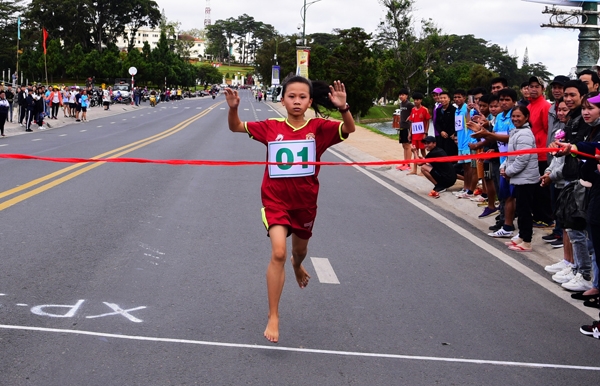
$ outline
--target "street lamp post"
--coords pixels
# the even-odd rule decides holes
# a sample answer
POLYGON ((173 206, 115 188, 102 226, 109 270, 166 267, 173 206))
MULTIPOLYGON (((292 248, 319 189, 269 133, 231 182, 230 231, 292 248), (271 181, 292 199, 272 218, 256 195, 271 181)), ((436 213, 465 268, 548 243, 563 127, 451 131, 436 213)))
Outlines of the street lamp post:
POLYGON ((306 29, 305 31, 306 23, 306 12, 308 7, 313 4, 323 0, 318 0, 312 1, 308 3, 304 0, 304 4, 302 8, 301 7, 302 13, 301 15, 303 23, 302 36, 302 43, 305 47, 306 45, 306 33, 305 35, 306 29))

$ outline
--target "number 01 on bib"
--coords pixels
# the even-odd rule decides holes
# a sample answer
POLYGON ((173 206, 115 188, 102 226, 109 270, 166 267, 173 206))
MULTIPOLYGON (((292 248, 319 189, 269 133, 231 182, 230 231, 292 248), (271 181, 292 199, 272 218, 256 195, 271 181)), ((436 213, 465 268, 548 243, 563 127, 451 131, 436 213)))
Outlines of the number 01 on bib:
POLYGON ((301 177, 310 176, 315 174, 315 165, 292 165, 292 163, 299 162, 316 162, 316 145, 314 140, 299 140, 297 141, 276 141, 268 143, 268 162, 274 162, 280 164, 268 165, 269 178, 278 178, 301 177))

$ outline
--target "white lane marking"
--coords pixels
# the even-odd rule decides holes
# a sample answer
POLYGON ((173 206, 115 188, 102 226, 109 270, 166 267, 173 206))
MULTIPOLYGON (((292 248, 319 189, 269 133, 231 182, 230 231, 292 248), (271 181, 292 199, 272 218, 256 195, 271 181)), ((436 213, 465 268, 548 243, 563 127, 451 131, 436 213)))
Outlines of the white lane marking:
POLYGON ((2 293, 0 293, 0 296, 6 296, 6 294, 2 293))
POLYGON ((19 303, 17 304, 16 305, 16 306, 25 307, 29 306, 27 304, 19 303))
MULTIPOLYGON (((563 290, 562 287, 556 285, 534 271, 498 249, 494 246, 480 239, 466 230, 458 226, 450 220, 427 206, 419 202, 385 181, 368 171, 358 166, 352 166, 356 169, 419 209, 423 212, 428 214, 432 217, 477 246, 494 256, 542 287, 573 306, 595 320, 597 319, 598 313, 597 309, 592 309, 584 306, 578 301, 571 298, 569 292, 563 290)), ((352 161, 335 151, 327 149, 333 154, 345 162, 352 162, 352 161)))
POLYGON ((134 118, 136 118, 136 116, 131 117, 134 118))
POLYGON ((273 112, 273 110, 266 110, 269 112, 273 112))
POLYGON ((121 120, 125 121, 128 119, 125 118, 121 120))
POLYGON ((58 135, 61 137, 67 136, 67 134, 60 134, 62 135, 58 135))
POLYGON ((219 109, 221 110, 225 110, 225 108, 223 107, 221 108, 219 109))
POLYGON ((244 111, 249 111, 249 109, 245 108, 244 111))
POLYGON ((264 350, 288 352, 310 353, 343 356, 371 358, 382 358, 427 361, 442 362, 475 364, 482 365, 493 365, 519 367, 560 369, 594 371, 600 371, 600 367, 564 365, 558 364, 502 361, 456 358, 420 356, 379 353, 357 352, 289 347, 231 343, 168 338, 153 337, 118 334, 104 333, 89 331, 25 326, 7 325, 0 324, 0 329, 13 330, 21 330, 90 336, 141 341, 189 344, 206 346, 210 346, 234 348, 241 348, 255 350, 264 350))
POLYGON ((203 108, 202 107, 198 107, 195 109, 199 110, 203 108))
POLYGON ((79 131, 81 132, 85 132, 88 130, 84 129, 82 130, 79 131))
POLYGON ((111 124, 115 124, 117 122, 111 122, 111 124))
POLYGON ((190 109, 190 107, 186 107, 183 109, 190 109))
POLYGON ((180 107, 171 107, 174 109, 178 109, 180 107))
POLYGON ((311 257, 311 261, 316 272, 320 282, 326 284, 340 284, 340 283, 328 259, 327 258, 311 257))
POLYGON ((99 128, 104 127, 102 125, 98 125, 97 128, 99 128))
POLYGON ((43 139, 37 138, 35 139, 31 140, 33 141, 40 141, 43 139))
POLYGON ((263 111, 260 109, 256 109, 256 111, 263 111))
MULTIPOLYGON (((4 144, 0 145, 0 147, 4 147, 9 145, 7 144, 4 144)), ((0 296, 2 296, 1 294, 0 296)))

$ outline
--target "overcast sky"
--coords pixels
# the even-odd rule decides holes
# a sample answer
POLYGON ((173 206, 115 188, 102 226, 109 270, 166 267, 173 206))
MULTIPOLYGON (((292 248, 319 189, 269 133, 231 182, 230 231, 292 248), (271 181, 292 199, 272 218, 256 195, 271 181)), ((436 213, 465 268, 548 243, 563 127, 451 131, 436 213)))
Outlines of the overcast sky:
MULTIPOLYGON (((510 54, 518 53, 520 66, 526 46, 528 48, 530 63, 543 62, 554 75, 566 74, 577 64, 578 30, 540 28, 540 24, 549 22, 548 15, 541 14, 546 5, 518 0, 481 0, 466 2, 462 0, 415 0, 414 20, 418 21, 424 18, 432 18, 445 33, 461 35, 472 34, 508 49, 510 54)), ((321 0, 308 7, 306 18, 306 34, 320 32, 331 33, 334 28, 362 27, 368 32, 374 32, 384 15, 384 9, 378 0, 321 0)), ((256 20, 273 25, 281 34, 291 34, 297 32, 302 23, 301 11, 305 0, 285 0, 276 2, 272 0, 210 0, 212 22, 230 17, 236 18, 245 13, 256 20)), ((202 28, 204 24, 205 8, 206 0, 155 0, 165 12, 168 19, 181 22, 182 29, 202 28)))

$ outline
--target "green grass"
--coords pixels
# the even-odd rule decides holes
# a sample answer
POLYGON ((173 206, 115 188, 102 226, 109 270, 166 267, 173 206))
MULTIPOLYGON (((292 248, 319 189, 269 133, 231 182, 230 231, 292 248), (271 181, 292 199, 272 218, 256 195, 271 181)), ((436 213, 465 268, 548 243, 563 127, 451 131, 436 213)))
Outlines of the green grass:
MULTIPOLYGON (((361 122, 364 121, 391 121, 393 113, 397 108, 397 106, 389 105, 385 106, 373 106, 365 117, 360 118, 361 122)), ((356 123, 357 125, 367 129, 375 133, 389 138, 398 141, 400 136, 397 134, 386 134, 380 131, 373 127, 368 125, 368 123, 356 123)), ((328 111, 327 114, 332 118, 341 120, 342 118, 340 113, 336 110, 334 111, 328 111)))
MULTIPOLYGON (((359 119, 362 121, 376 120, 379 121, 392 120, 393 116, 393 112, 397 109, 398 106, 388 105, 386 106, 374 106, 370 108, 366 116, 359 119)), ((341 114, 337 111, 330 111, 329 113, 330 117, 337 119, 341 119, 341 114)))
MULTIPOLYGON (((250 66, 237 66, 235 65, 229 66, 225 64, 220 65, 222 66, 216 68, 224 75, 228 73, 229 73, 232 78, 238 72, 239 72, 244 75, 245 75, 250 72, 254 73, 255 72, 254 67, 250 66)), ((201 65, 206 64, 205 62, 200 62, 195 65, 201 65)))

